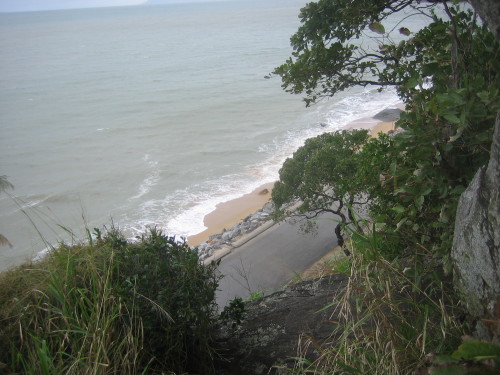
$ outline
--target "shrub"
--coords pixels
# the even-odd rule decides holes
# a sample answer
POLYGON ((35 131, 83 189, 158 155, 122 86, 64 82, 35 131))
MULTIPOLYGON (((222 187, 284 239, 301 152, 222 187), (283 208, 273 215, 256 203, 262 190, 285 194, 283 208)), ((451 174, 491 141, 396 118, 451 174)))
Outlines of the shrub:
POLYGON ((196 251, 190 249, 186 243, 179 243, 172 237, 165 236, 159 231, 154 229, 142 237, 139 243, 128 246, 116 255, 120 265, 118 274, 121 294, 129 304, 129 308, 141 316, 144 325, 145 349, 154 360, 152 367, 167 368, 175 372, 187 371, 207 374, 213 372, 211 365, 214 353, 211 347, 211 327, 216 318, 215 292, 219 281, 215 273, 215 264, 205 266, 201 265, 196 251))
POLYGON ((20 372, 28 374, 109 374, 166 373, 196 371, 207 374, 212 373, 210 326, 215 319, 214 296, 217 283, 213 265, 204 267, 199 260, 196 251, 154 229, 134 243, 128 243, 117 229, 112 229, 103 235, 97 230, 97 240, 91 240, 89 245, 60 246, 39 263, 28 264, 0 274, 0 360, 10 372, 20 372))

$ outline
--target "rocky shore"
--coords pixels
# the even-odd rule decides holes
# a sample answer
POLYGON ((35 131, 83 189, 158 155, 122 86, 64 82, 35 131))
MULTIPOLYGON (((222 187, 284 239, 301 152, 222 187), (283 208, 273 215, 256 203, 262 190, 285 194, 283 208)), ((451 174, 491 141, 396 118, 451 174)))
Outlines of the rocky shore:
POLYGON ((221 233, 211 235, 208 240, 202 243, 197 246, 199 254, 201 260, 204 260, 214 255, 217 250, 222 250, 225 248, 231 248, 236 247, 235 243, 245 235, 249 235, 265 224, 271 224, 272 218, 271 220, 270 213, 274 210, 274 206, 271 202, 267 202, 261 209, 250 215, 249 215, 240 222, 228 229, 224 229, 221 233))

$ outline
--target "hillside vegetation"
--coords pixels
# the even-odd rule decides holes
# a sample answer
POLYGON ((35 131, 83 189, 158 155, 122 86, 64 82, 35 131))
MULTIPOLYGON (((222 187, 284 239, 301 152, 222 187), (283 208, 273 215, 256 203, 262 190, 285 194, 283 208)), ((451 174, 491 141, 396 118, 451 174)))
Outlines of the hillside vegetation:
POLYGON ((217 317, 214 298, 218 280, 214 271, 216 265, 203 266, 199 260, 197 252, 156 230, 152 230, 133 243, 127 242, 116 228, 102 234, 98 229, 88 245, 63 245, 49 253, 43 261, 8 271, 0 274, 0 373, 47 374, 140 374, 191 373, 214 374, 214 353, 211 340, 211 328, 217 317))
MULTIPOLYGON (((500 355, 498 347, 486 345, 483 358, 493 362, 478 361, 480 349, 473 355, 477 342, 464 343, 466 350, 456 350, 461 344, 461 336, 473 330, 468 323, 465 309, 452 284, 452 264, 451 254, 458 200, 480 167, 488 164, 496 117, 500 107, 500 52, 497 40, 468 4, 456 2, 422 2, 407 0, 321 0, 305 5, 300 14, 302 25, 292 37, 293 55, 273 72, 282 78, 284 90, 303 95, 308 106, 353 86, 395 87, 406 108, 396 126, 401 129, 396 135, 368 139, 362 130, 322 135, 307 141, 283 166, 272 197, 276 205, 275 218, 280 219, 291 213, 283 204, 299 200, 304 203, 293 213, 314 219, 324 212, 336 213, 340 217, 332 223, 340 243, 348 236, 352 238, 344 245, 346 254, 353 254, 338 267, 350 276, 350 284, 344 294, 337 296, 332 304, 344 303, 331 314, 342 317, 335 333, 343 338, 320 348, 322 357, 313 363, 303 362, 295 369, 301 373, 370 374, 411 374, 430 366, 429 374, 497 373, 500 355), (404 21, 412 14, 427 15, 430 24, 420 30, 410 30, 404 21), (390 31, 384 22, 395 13, 401 13, 401 22, 390 31), (372 43, 358 43, 358 38, 371 39, 372 43), (394 33, 399 34, 401 41, 393 43, 394 33), (369 221, 362 211, 369 206, 369 221), (454 356, 434 356, 446 353, 454 356)), ((315 345, 312 339, 305 341, 304 346, 315 345)))
MULTIPOLYGON (((294 52, 292 57, 275 70, 287 91, 305 95, 306 106, 353 86, 395 86, 407 109, 397 124, 402 132, 371 139, 362 131, 326 134, 310 140, 285 162, 273 193, 277 220, 288 216, 284 204, 298 200, 304 202, 297 213, 313 217, 325 211, 340 214, 339 222, 331 223, 348 256, 332 265, 333 271, 348 274, 347 288, 322 310, 332 309, 332 337, 341 338, 318 345, 312 336, 300 342, 292 365, 275 367, 277 372, 298 374, 496 374, 500 365, 499 347, 489 343, 461 340, 472 329, 452 283, 451 251, 458 200, 478 169, 489 161, 495 118, 500 109, 499 44, 471 7, 453 3, 404 0, 321 0, 307 4, 300 12, 301 26, 291 39, 294 52), (403 20, 396 30, 385 30, 384 21, 397 11, 425 14, 431 22, 421 30, 410 30, 403 20), (302 346, 313 346, 319 355, 314 362, 300 356, 302 346), (360 37, 374 40, 372 49, 355 42, 360 37), (400 33, 404 40, 394 44, 389 31, 400 33), (359 207, 369 208, 368 217, 359 207)), ((212 374, 217 373, 212 331, 218 319, 214 298, 217 285, 216 264, 202 266, 196 250, 153 229, 132 243, 126 241, 117 229, 95 231, 84 244, 61 245, 39 263, 26 265, 0 274, 0 373, 53 374, 212 374)), ((244 317, 244 305, 238 300, 223 315, 234 321, 234 330, 244 317)))

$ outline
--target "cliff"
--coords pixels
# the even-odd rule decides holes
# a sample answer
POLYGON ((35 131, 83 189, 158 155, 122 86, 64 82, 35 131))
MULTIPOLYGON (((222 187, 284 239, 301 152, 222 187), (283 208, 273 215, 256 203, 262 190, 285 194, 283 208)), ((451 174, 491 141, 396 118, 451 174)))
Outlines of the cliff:
MULTIPOLYGON (((455 283, 470 316, 474 320, 475 334, 478 338, 500 343, 500 165, 500 110, 496 119, 495 128, 488 165, 479 169, 466 191, 462 195, 458 205, 455 226, 455 234, 452 252, 452 257, 454 264, 455 283)), ((470 1, 494 34, 497 40, 500 40, 500 2, 493 0, 475 0, 470 1)))
POLYGON ((318 346, 330 340, 336 319, 331 316, 336 307, 321 310, 332 303, 332 297, 338 294, 346 287, 348 280, 346 275, 338 274, 320 279, 302 282, 255 301, 246 303, 244 320, 241 324, 233 328, 231 324, 222 324, 218 326, 216 339, 221 354, 226 355, 226 361, 219 364, 219 374, 255 375, 260 374, 277 373, 280 365, 293 367, 296 363, 296 357, 300 356, 310 361, 317 359, 318 353, 312 345, 304 352, 298 353, 298 345, 302 338, 311 338, 318 346))

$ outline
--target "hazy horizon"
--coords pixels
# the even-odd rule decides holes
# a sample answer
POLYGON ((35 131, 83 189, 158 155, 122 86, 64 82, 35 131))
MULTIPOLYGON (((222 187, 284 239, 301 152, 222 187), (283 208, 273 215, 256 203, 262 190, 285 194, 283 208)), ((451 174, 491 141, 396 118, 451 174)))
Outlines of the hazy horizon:
POLYGON ((22 12, 39 11, 56 10, 75 9, 120 6, 128 6, 145 4, 149 2, 154 4, 159 3, 189 2, 210 1, 212 0, 0 0, 0 12, 4 13, 11 12, 22 12))

